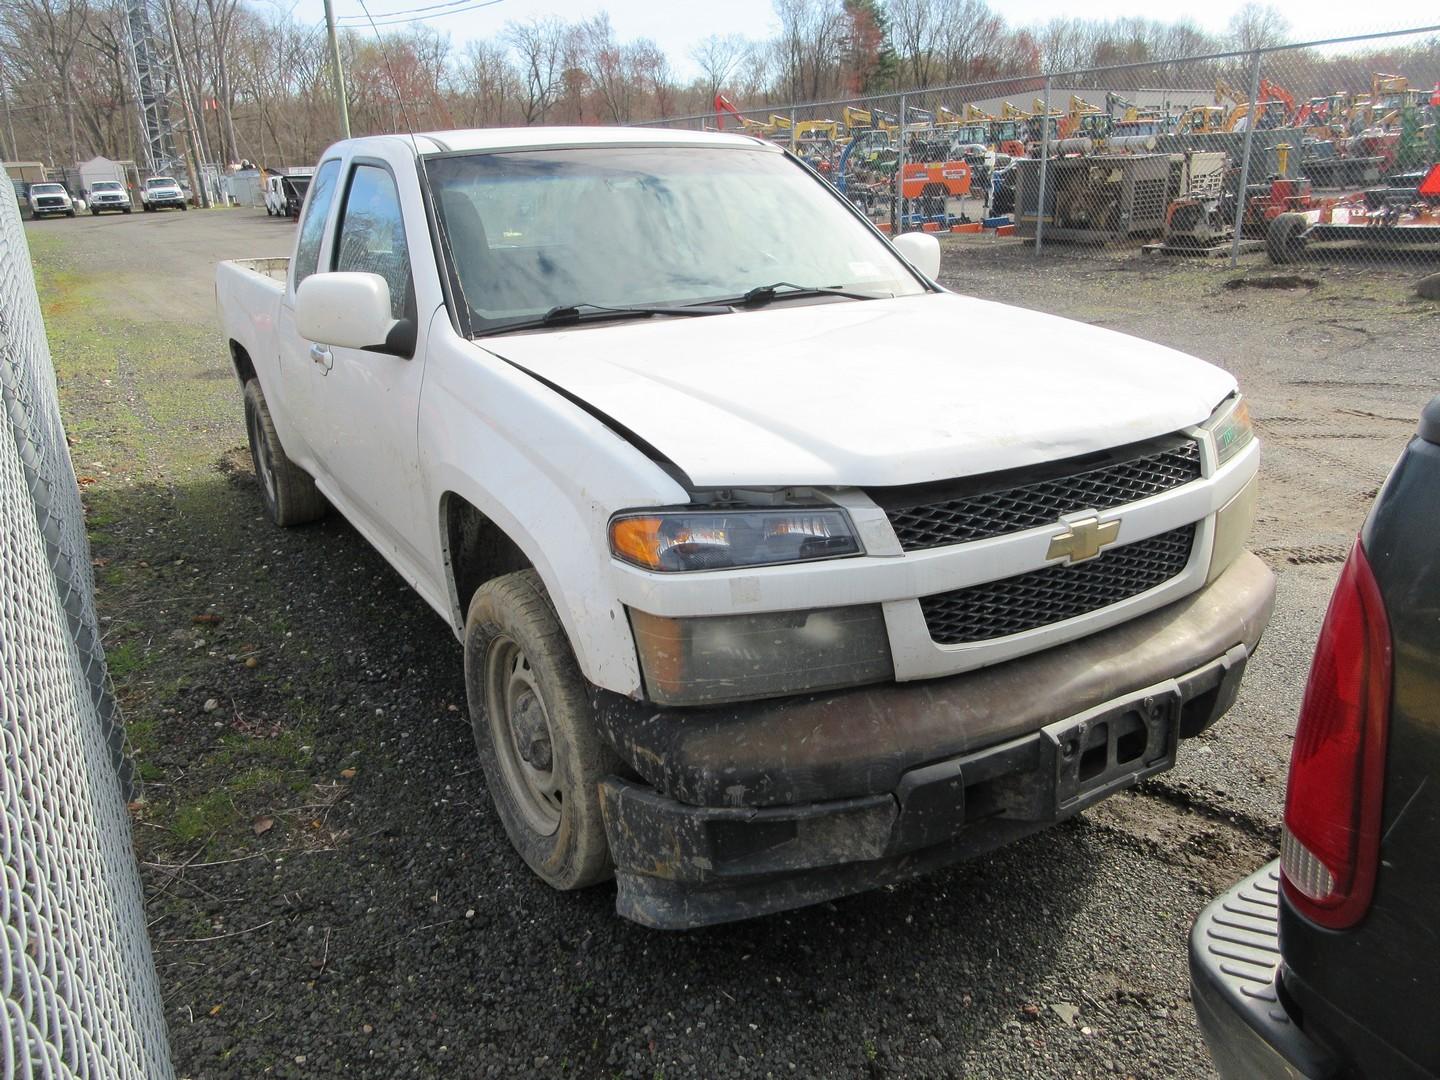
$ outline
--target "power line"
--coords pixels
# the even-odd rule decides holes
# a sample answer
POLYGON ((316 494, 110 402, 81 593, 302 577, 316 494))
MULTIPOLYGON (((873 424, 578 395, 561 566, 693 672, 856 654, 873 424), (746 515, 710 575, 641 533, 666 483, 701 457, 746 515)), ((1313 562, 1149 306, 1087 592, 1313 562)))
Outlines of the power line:
MULTIPOLYGON (((383 19, 410 15, 421 12, 428 12, 443 8, 448 8, 470 3, 475 0, 445 0, 445 2, 436 4, 384 13, 378 13, 373 19, 383 19)), ((370 20, 363 13, 337 16, 339 21, 356 21, 369 24, 370 20)))
MULTIPOLYGON (((432 11, 432 14, 422 14, 411 17, 389 18, 380 15, 377 20, 368 23, 372 28, 377 27, 427 21, 434 18, 463 13, 496 5, 503 0, 481 0, 477 3, 472 0, 451 0, 451 2, 430 7, 411 9, 416 12, 432 11), (434 8, 447 8, 451 10, 434 11, 434 8)), ((410 12, 402 10, 387 14, 391 16, 407 16, 410 12)), ((342 19, 361 19, 364 26, 363 17, 355 16, 343 16, 342 19)))

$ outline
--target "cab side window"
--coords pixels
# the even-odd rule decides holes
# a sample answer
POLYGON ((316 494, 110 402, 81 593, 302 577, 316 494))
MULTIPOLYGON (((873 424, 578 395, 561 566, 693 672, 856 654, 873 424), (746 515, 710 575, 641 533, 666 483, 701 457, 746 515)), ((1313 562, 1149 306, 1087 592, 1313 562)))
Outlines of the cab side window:
POLYGON ((377 273, 388 282, 393 318, 405 318, 412 286, 409 259, 398 193, 394 179, 385 168, 358 163, 353 170, 339 226, 334 269, 338 271, 377 273))
POLYGON ((318 265, 319 253, 330 206, 333 201, 340 164, 338 160, 330 160, 321 165, 310 187, 304 208, 293 268, 293 283, 296 289, 305 278, 316 272, 318 265))

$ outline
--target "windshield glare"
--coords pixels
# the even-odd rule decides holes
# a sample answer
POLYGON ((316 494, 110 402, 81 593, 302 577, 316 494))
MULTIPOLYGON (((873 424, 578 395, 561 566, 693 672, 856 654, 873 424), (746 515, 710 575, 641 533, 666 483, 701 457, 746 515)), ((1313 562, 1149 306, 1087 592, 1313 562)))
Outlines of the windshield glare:
POLYGON ((427 164, 464 301, 470 305, 474 331, 487 332, 540 315, 559 305, 592 304, 613 307, 687 304, 738 297, 755 287, 782 281, 804 286, 841 287, 879 295, 912 295, 925 290, 883 242, 863 227, 837 197, 805 170, 778 153, 763 150, 649 147, 645 148, 581 148, 443 157, 427 164))
POLYGON ((31 192, 37 194, 52 194, 63 193, 64 190, 61 184, 38 184, 32 185, 31 192))

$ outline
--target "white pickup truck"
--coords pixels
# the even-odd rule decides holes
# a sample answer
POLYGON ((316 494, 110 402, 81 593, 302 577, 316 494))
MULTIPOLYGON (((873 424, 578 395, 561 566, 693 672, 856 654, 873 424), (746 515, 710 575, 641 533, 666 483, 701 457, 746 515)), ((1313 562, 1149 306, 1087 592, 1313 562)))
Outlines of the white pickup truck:
POLYGON ((928 234, 884 238, 825 181, 778 146, 748 137, 675 131, 589 128, 468 131, 348 140, 325 151, 307 196, 293 258, 220 263, 216 287, 265 507, 278 525, 301 525, 337 508, 450 625, 462 642, 471 718, 492 801, 515 848, 541 879, 562 890, 617 876, 619 913, 655 927, 689 927, 794 907, 909 876, 1036 830, 1174 763, 1180 738, 1199 733, 1228 709, 1273 607, 1274 577, 1243 545, 1253 518, 1259 448, 1232 376, 1193 357, 1107 330, 953 294, 937 286, 940 246, 928 234))
POLYGON ((141 188, 142 209, 146 212, 154 212, 167 208, 177 208, 182 211, 187 210, 187 200, 185 194, 178 181, 171 177, 160 176, 147 178, 141 188))

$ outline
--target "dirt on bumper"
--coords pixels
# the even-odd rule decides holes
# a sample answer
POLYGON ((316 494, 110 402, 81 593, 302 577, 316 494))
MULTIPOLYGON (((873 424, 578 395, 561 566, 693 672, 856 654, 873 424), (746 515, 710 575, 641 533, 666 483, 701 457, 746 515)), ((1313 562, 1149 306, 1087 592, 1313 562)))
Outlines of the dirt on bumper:
POLYGON ((783 910, 885 883, 998 846, 1063 818, 1174 763, 1178 739, 1203 731, 1232 705, 1243 670, 1267 623, 1274 603, 1274 577, 1259 559, 1246 552, 1211 585, 1184 600, 1096 635, 1019 660, 947 679, 705 710, 655 710, 612 699, 601 703, 601 728, 639 779, 610 778, 602 787, 602 802, 619 884, 619 913, 649 925, 682 928, 783 910))

